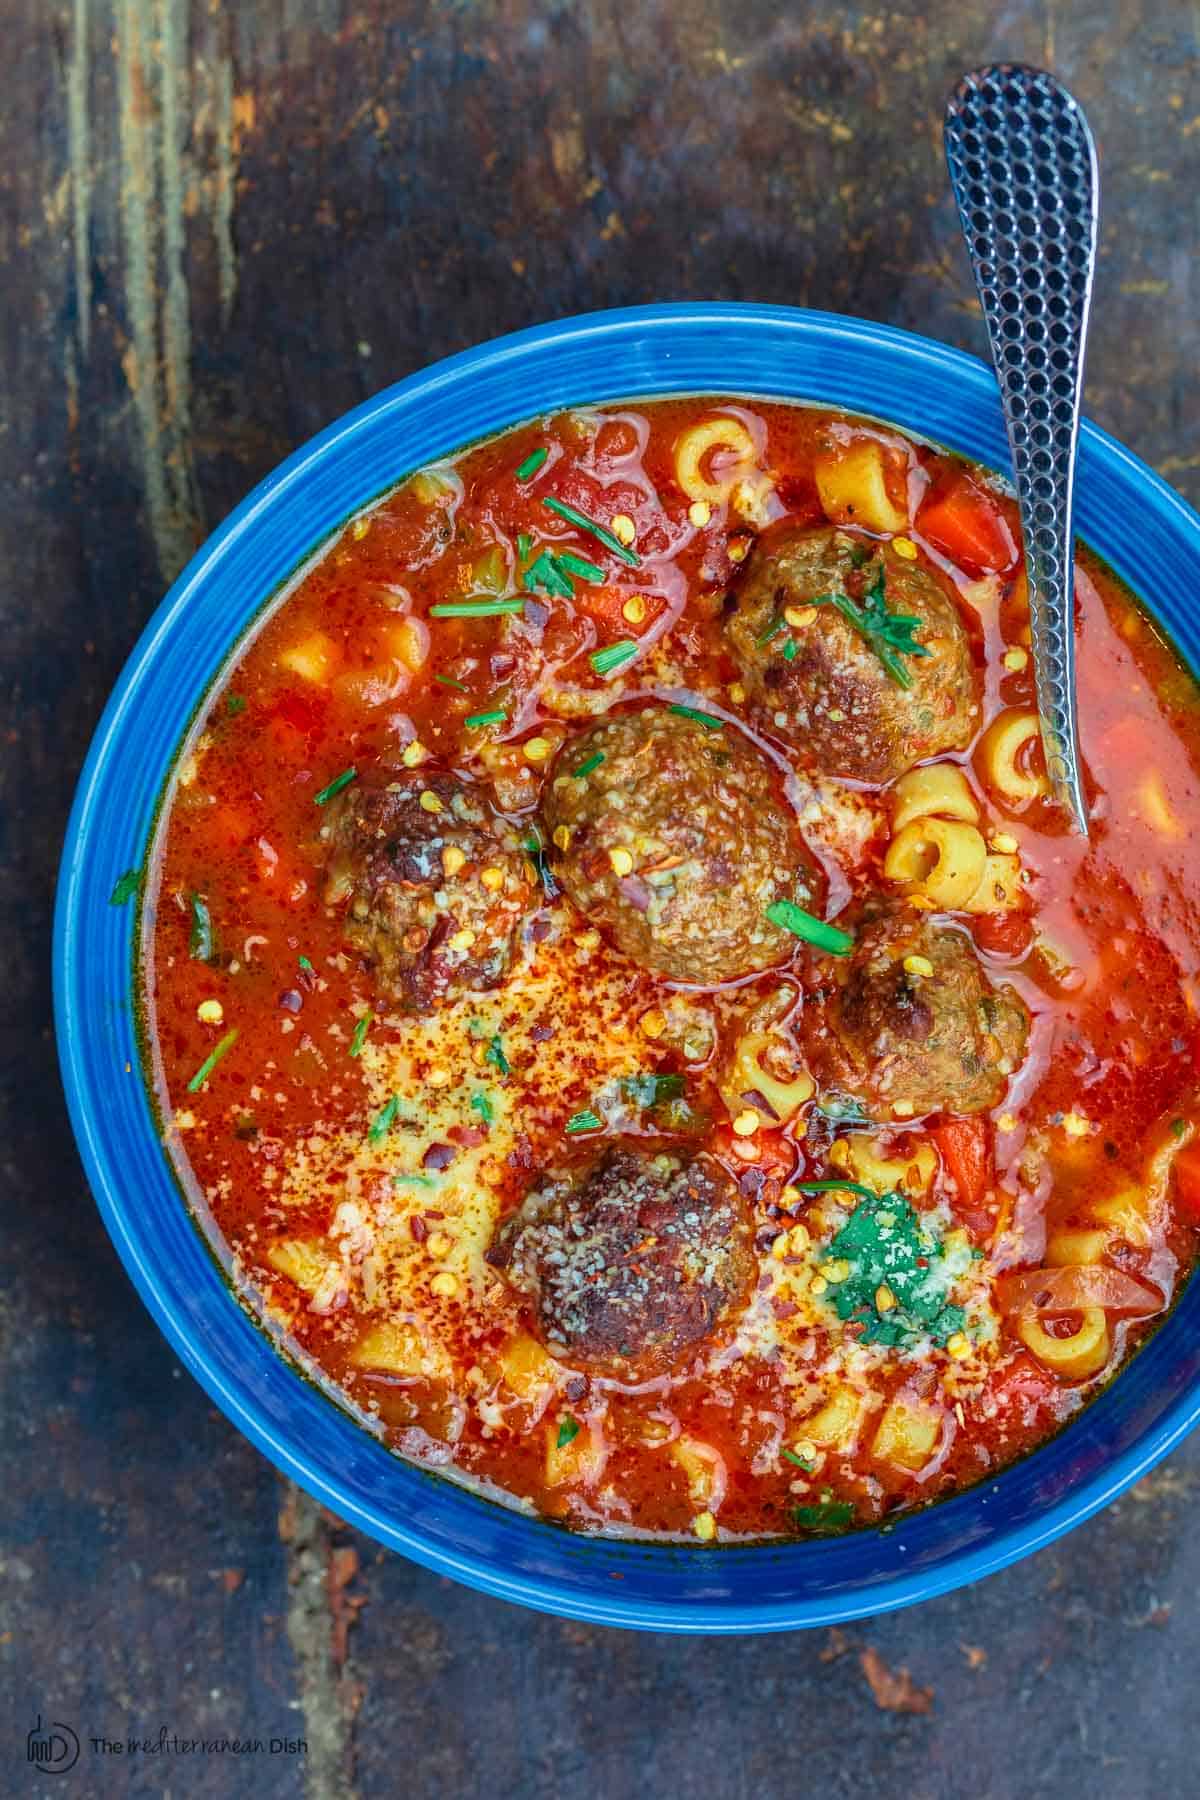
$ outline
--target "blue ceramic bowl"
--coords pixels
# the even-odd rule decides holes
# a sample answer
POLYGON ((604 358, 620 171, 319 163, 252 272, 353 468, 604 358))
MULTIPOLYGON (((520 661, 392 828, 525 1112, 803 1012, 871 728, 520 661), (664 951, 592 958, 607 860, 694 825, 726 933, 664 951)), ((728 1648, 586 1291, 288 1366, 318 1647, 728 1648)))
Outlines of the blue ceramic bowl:
MULTIPOLYGON (((696 391, 799 398, 879 415, 1002 470, 1008 458, 994 380, 981 363, 931 341, 854 319, 757 306, 677 305, 600 313, 523 332, 456 356, 393 387, 325 431, 258 487, 206 544, 168 594, 135 649, 100 724, 81 779, 62 857, 55 936, 57 1032, 67 1096, 88 1177, 119 1255, 174 1350, 225 1413, 279 1467, 346 1520, 421 1563, 499 1597, 588 1621, 683 1632, 738 1633, 830 1624, 907 1605, 983 1576, 1048 1543, 1113 1499, 1171 1449, 1200 1417, 1200 1283, 1191 1283, 1173 1313, 1109 1390, 1056 1439, 997 1478, 882 1531, 802 1544, 708 1549, 641 1544, 577 1535, 497 1506, 395 1458, 284 1361, 237 1301, 184 1202, 160 1143, 138 1055, 133 982, 137 908, 108 903, 118 876, 146 862, 162 786, 193 712, 266 598, 346 516, 413 469, 494 431, 569 404, 696 391)), ((1077 528, 1150 605, 1194 663, 1200 660, 1200 624, 1188 601, 1200 577, 1200 519, 1144 465, 1092 425, 1082 428, 1077 528)))

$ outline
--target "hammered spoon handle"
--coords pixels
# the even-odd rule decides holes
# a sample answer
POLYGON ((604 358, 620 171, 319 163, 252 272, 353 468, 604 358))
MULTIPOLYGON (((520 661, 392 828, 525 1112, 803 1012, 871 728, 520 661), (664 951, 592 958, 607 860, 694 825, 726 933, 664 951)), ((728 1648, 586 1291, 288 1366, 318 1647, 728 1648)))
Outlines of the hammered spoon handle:
POLYGON ((1024 538, 1033 652, 1042 743, 1052 790, 1078 832, 1088 835, 1078 742, 1073 594, 1073 490, 1087 328, 1095 264, 1099 179, 1093 138, 1079 104, 1051 75, 1033 68, 1003 63, 966 74, 948 103, 944 132, 947 162, 989 338, 1007 429, 1024 538))

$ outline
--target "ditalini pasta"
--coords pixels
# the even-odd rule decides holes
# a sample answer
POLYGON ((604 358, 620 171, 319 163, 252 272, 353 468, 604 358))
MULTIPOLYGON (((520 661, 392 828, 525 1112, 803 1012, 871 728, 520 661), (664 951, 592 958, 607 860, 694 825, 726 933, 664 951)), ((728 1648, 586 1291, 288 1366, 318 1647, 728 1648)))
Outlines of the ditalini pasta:
POLYGON ((147 888, 142 967, 147 1060, 182 1189, 215 1233, 239 1298, 395 1454, 580 1529, 720 1542, 865 1527, 993 1474, 1067 1421, 1136 1349, 1193 1265, 1200 1212, 1194 909, 1200 722, 1194 685, 1115 579, 1083 552, 1077 573, 1082 733, 1094 833, 1085 850, 1048 799, 1030 663, 1027 595, 1014 505, 994 477, 874 421, 721 395, 575 410, 528 423, 411 477, 355 515, 249 634, 179 753, 147 888))

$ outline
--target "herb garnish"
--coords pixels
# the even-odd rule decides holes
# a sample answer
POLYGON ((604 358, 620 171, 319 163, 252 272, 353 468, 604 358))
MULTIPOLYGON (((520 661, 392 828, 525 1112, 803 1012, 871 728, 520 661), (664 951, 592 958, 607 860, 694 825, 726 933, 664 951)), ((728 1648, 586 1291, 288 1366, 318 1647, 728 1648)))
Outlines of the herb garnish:
POLYGON ((580 1433, 581 1427, 578 1421, 573 1417, 567 1414, 560 1422, 557 1436, 556 1447, 562 1449, 572 1442, 580 1433))
POLYGON ((714 731, 723 729, 725 721, 715 716, 682 704, 672 704, 669 709, 672 714, 688 718, 703 725, 708 729, 714 731))
POLYGON ((604 570, 592 562, 569 551, 556 552, 555 560, 559 569, 564 570, 591 584, 603 584, 607 579, 604 570))
POLYGON ((763 647, 769 643, 785 626, 786 622, 781 615, 776 615, 769 624, 765 632, 756 639, 756 646, 763 647))
POLYGON ((817 1465, 811 1459, 807 1459, 788 1448, 784 1447, 779 1451, 781 1456, 807 1473, 812 1473, 817 1465))
POLYGON ((526 532, 518 532, 516 542, 518 557, 521 562, 527 561, 532 551, 533 543, 531 535, 526 532))
POLYGON ((620 1084, 624 1095, 639 1107, 650 1108, 668 1100, 677 1099, 685 1092, 685 1076, 676 1073, 668 1074, 644 1073, 624 1078, 620 1084))
POLYGON ((593 536, 628 565, 635 568, 640 566, 640 559, 636 553, 621 543, 612 532, 577 509, 554 498, 544 498, 542 503, 560 517, 593 536))
POLYGON ((494 1119, 494 1108, 488 1095, 483 1092, 479 1092, 472 1096, 470 1103, 472 1109, 477 1112, 485 1124, 491 1124, 494 1119))
POLYGON ((140 872, 134 868, 121 873, 115 884, 109 897, 109 904, 113 906, 123 906, 136 894, 140 880, 140 872))
POLYGON ((543 466, 547 460, 550 451, 544 445, 532 451, 529 455, 518 467, 515 472, 516 480, 523 482, 530 480, 543 466))
POLYGON ((497 1034, 492 1036, 483 1060, 497 1069, 503 1079, 511 1073, 511 1066, 505 1054, 500 1036, 497 1034))
POLYGON ((478 729, 490 724, 505 722, 507 715, 507 709, 500 708, 468 716, 463 722, 466 729, 478 729))
POLYGON ((605 759, 605 753, 597 752, 587 759, 573 771, 573 776, 578 779, 582 779, 594 771, 605 759))
POLYGON ((806 1529, 817 1531, 836 1530, 854 1519, 854 1506, 848 1502, 824 1501, 818 1504, 799 1505, 792 1508, 792 1515, 797 1524, 806 1529))
POLYGON ((571 598, 574 591, 569 577, 560 566, 560 559, 551 551, 543 550, 532 564, 526 569, 522 578, 526 586, 533 590, 541 590, 554 597, 571 598))
POLYGON ((310 973, 314 973, 314 966, 309 958, 305 955, 301 954, 298 958, 298 966, 303 970, 310 973))
POLYGON ((231 717, 238 716, 246 710, 248 705, 246 698, 237 694, 231 693, 226 696, 226 704, 227 714, 231 717))
POLYGON ((622 640, 590 653, 589 660, 594 671, 601 677, 607 677, 626 665, 637 653, 639 646, 634 640, 622 640))
POLYGON ((425 1187, 432 1188, 438 1184, 430 1177, 422 1174, 412 1173, 414 1174, 397 1174, 392 1177, 393 1185, 397 1186, 413 1184, 425 1187))
POLYGON ((366 1014, 359 1018, 354 1031, 349 1048, 349 1056, 356 1059, 361 1053, 370 1025, 370 1015, 366 1014))
POLYGON ((429 617, 434 618, 456 618, 485 617, 523 612, 525 601, 520 598, 437 603, 429 608, 429 617))
POLYGON ((885 593, 885 569, 881 562, 878 571, 860 604, 841 592, 833 592, 815 597, 805 604, 817 606, 831 602, 859 633, 874 652, 892 680, 905 690, 912 687, 912 676, 899 660, 900 656, 928 657, 932 651, 915 641, 913 633, 923 622, 919 616, 894 613, 888 610, 885 593))
POLYGON ((324 806, 328 801, 357 778, 357 767, 351 767, 345 770, 314 796, 314 803, 319 806, 324 806))
POLYGON ((192 921, 189 939, 189 957, 194 960, 211 961, 214 953, 214 938, 209 910, 204 900, 194 892, 190 898, 192 921))
POLYGON ((546 898, 552 901, 558 898, 560 891, 559 886, 549 865, 546 848, 536 825, 528 837, 523 840, 523 846, 533 863, 541 883, 546 898))
POLYGON ((572 1116, 566 1123, 565 1132, 572 1135, 584 1132, 603 1129, 604 1121, 592 1109, 585 1109, 572 1116))
POLYGON ((235 1027, 223 1036, 187 1084, 187 1092, 194 1093, 199 1091, 216 1066, 232 1046, 239 1036, 239 1029, 235 1027))
POLYGON ((895 1190, 880 1195, 855 1183, 801 1184, 804 1191, 821 1191, 827 1186, 846 1187, 860 1194, 857 1206, 829 1246, 829 1257, 849 1263, 850 1275, 829 1290, 838 1318, 863 1324, 861 1342, 892 1346, 909 1344, 927 1334, 941 1346, 965 1325, 963 1307, 947 1303, 946 1296, 956 1276, 946 1266, 946 1249, 925 1227, 909 1201, 895 1190), (888 1301, 881 1311, 878 1302, 882 1296, 888 1301))
POLYGON ((393 1094, 373 1120, 368 1131, 368 1141, 372 1144, 378 1143, 390 1129, 398 1114, 400 1103, 399 1096, 393 1094))
POLYGON ((471 690, 463 683, 454 679, 441 674, 434 674, 434 680, 441 684, 463 693, 467 693, 471 690))
POLYGON ((818 918, 793 902, 781 900, 773 903, 765 909, 765 915, 773 924, 835 955, 847 955, 854 946, 853 936, 818 918))

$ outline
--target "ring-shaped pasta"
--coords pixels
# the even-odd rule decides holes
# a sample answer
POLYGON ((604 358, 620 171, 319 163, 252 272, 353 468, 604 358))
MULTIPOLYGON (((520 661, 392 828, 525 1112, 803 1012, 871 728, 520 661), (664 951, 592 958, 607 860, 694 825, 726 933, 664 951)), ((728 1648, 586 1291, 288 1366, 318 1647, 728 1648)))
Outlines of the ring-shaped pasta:
POLYGON ((1098 1227, 1070 1227, 1057 1229, 1048 1239, 1043 1259, 1047 1267, 1059 1267, 1097 1264, 1102 1260, 1112 1235, 1109 1231, 1098 1227))
POLYGON ((996 914, 1011 910, 1018 905, 1021 898, 1021 864, 1015 854, 989 852, 986 856, 983 872, 976 890, 962 905, 962 910, 975 915, 996 914))
POLYGON ((815 1093, 815 1083, 806 1070, 787 1082, 771 1074, 761 1060, 771 1039, 766 1031, 745 1033, 739 1040, 725 1089, 726 1103, 732 1113, 740 1112, 745 1104, 744 1095, 755 1090, 765 1099, 781 1123, 787 1122, 815 1093))
POLYGON ((676 475, 679 484, 690 499, 721 505, 728 500, 740 483, 747 481, 756 472, 757 450, 749 429, 736 418, 723 416, 706 420, 686 430, 677 441, 674 452, 676 475), (716 451, 726 451, 732 460, 718 479, 705 473, 705 464, 716 451))
POLYGON ((899 832, 916 819, 935 815, 977 825, 980 813, 962 768, 952 763, 933 763, 909 771, 897 780, 892 790, 893 830, 899 832))
POLYGON ((1022 767, 1020 759, 1027 746, 1041 740, 1038 719, 1036 712, 1012 710, 1001 714, 989 727, 982 740, 981 753, 983 772, 986 783, 999 799, 1011 807, 1019 807, 1048 793, 1050 784, 1045 773, 1022 767))
POLYGON ((945 911, 961 909, 979 887, 988 857, 984 840, 974 825, 927 817, 910 823, 892 839, 883 865, 886 878, 904 885, 908 891, 926 898, 935 908, 945 911))
POLYGON ((1055 1337, 1045 1330, 1039 1319, 1032 1317, 1020 1318, 1016 1327, 1019 1336, 1034 1356, 1054 1373, 1066 1379, 1081 1379, 1096 1373, 1106 1365, 1110 1351, 1110 1336, 1107 1316, 1103 1308, 1089 1308, 1082 1312, 1077 1330, 1069 1336, 1055 1337))

